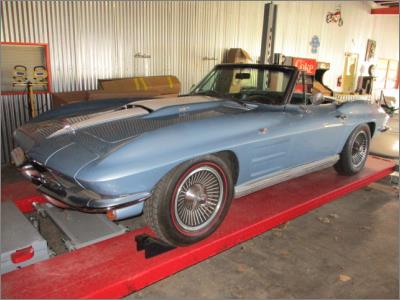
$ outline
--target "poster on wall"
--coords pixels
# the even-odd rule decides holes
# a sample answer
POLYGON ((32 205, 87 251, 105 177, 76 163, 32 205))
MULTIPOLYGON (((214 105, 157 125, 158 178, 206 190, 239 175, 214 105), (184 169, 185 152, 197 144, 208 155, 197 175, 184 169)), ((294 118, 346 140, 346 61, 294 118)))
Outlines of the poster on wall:
POLYGON ((342 92, 345 93, 350 93, 354 92, 354 88, 357 70, 358 63, 358 59, 359 55, 356 53, 345 53, 345 61, 343 74, 342 79, 342 92))
POLYGON ((367 62, 371 60, 375 57, 376 41, 374 40, 368 39, 367 46, 366 50, 365 61, 368 61, 367 62))

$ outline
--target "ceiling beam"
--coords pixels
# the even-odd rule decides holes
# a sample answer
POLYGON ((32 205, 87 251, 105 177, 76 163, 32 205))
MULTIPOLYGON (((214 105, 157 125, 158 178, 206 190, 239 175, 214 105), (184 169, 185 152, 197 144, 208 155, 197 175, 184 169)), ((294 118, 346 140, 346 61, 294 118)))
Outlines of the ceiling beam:
POLYGON ((398 15, 399 13, 399 7, 397 6, 398 7, 393 7, 375 8, 371 9, 371 14, 375 14, 392 15, 398 15))

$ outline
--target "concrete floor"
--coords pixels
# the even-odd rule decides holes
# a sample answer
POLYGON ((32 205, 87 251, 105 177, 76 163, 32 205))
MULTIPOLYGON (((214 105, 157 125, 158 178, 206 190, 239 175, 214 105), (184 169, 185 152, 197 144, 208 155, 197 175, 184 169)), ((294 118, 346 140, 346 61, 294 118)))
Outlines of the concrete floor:
POLYGON ((294 220, 285 225, 261 235, 251 240, 131 295, 126 299, 143 298, 196 298, 204 299, 227 298, 252 298, 256 299, 275 298, 399 298, 399 211, 398 190, 389 186, 387 178, 346 196, 294 220))
MULTIPOLYGON (((226 298, 393 298, 399 298, 399 200, 398 189, 391 187, 389 177, 337 200, 279 227, 159 282, 125 298, 196 298, 203 299, 226 298)), ((64 252, 59 242, 59 236, 51 224, 42 223, 42 228, 47 227, 45 234, 58 254, 64 252)), ((2 169, 2 184, 15 180, 18 176, 11 169, 2 169)), ((143 220, 137 218, 133 223, 124 225, 142 224, 143 220)))

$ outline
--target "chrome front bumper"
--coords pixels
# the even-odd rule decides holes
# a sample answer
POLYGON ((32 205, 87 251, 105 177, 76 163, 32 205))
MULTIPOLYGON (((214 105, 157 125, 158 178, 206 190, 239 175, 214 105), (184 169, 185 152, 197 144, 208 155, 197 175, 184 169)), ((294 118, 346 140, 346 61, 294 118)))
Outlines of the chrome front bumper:
POLYGON ((391 128, 389 126, 385 126, 383 127, 378 129, 378 131, 383 132, 385 132, 389 130, 391 128))
POLYGON ((151 196, 151 194, 147 192, 143 192, 111 197, 100 195, 92 191, 86 190, 77 184, 57 176, 56 176, 49 171, 44 172, 40 170, 33 164, 25 164, 20 169, 21 173, 35 184, 39 186, 39 190, 50 198, 51 203, 51 197, 72 208, 84 211, 97 212, 104 212, 112 209, 130 206, 141 203, 151 196))

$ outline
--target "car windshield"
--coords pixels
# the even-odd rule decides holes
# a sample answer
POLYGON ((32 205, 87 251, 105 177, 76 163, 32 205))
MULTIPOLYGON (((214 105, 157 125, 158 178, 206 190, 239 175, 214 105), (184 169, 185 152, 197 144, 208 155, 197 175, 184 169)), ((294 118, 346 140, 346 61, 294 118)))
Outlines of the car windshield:
POLYGON ((254 102, 275 105, 280 105, 284 104, 290 80, 294 70, 265 66, 237 66, 227 65, 229 66, 220 65, 214 69, 192 90, 191 94, 200 95, 205 95, 240 100, 246 102, 254 102))

